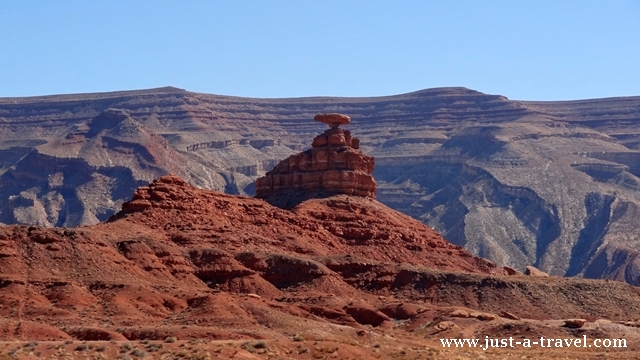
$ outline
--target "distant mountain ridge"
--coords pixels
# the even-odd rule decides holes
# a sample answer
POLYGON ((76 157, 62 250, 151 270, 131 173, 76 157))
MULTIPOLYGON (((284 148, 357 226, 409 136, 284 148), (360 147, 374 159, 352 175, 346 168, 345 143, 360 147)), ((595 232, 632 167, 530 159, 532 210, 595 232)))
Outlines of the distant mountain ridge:
POLYGON ((512 101, 501 95, 489 95, 464 88, 438 88, 399 95, 365 98, 312 97, 288 99, 255 99, 195 93, 171 87, 146 90, 0 99, 0 222, 69 227, 103 221, 115 213, 137 187, 168 173, 176 173, 194 186, 245 195, 254 194, 254 181, 281 160, 306 148, 321 127, 311 119, 318 113, 337 112, 349 115, 353 121, 348 127, 358 133, 363 153, 375 157, 379 200, 435 228, 452 242, 497 263, 521 269, 531 264, 555 275, 602 277, 640 284, 640 221, 640 96, 557 102, 512 101))

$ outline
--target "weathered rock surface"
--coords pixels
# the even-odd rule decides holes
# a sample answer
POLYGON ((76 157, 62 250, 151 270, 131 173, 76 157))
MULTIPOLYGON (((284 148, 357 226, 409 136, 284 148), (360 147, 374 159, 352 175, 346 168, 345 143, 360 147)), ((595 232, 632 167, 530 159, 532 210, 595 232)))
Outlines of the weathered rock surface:
POLYGON ((417 219, 443 234, 447 239, 477 255, 522 272, 528 264, 557 277, 561 275, 613 279, 640 285, 640 214, 640 97, 634 97, 555 102, 516 101, 463 88, 429 89, 401 95, 370 98, 341 98, 253 99, 194 93, 172 87, 139 91, 0 99, 0 223, 71 227, 99 223, 117 212, 135 188, 171 172, 198 187, 251 196, 255 194, 254 182, 282 160, 309 147, 319 126, 310 120, 317 113, 340 112, 351 115, 349 127, 362 141, 361 151, 375 158, 376 199, 417 219))
POLYGON ((519 271, 515 269, 508 266, 503 266, 503 269, 508 273, 506 274, 514 276, 517 275, 521 275, 523 274, 519 271))
POLYGON ((346 115, 342 114, 333 113, 331 114, 319 114, 314 117, 314 120, 327 124, 332 128, 336 128, 341 125, 345 125, 350 123, 350 117, 346 115))
POLYGON ((349 117, 339 114, 323 114, 316 116, 316 120, 330 124, 331 128, 314 138, 311 149, 289 157, 278 164, 264 176, 256 180, 256 197, 266 199, 301 198, 308 196, 344 194, 370 197, 375 198, 376 183, 372 176, 374 168, 374 158, 363 154, 359 149, 359 140, 351 135, 350 131, 339 128, 339 125, 348 123, 349 117))
POLYGON ((509 312, 505 311, 501 311, 500 314, 500 316, 507 319, 515 320, 519 320, 521 319, 517 316, 509 312))
POLYGON ((547 277, 550 275, 532 266, 526 266, 525 271, 525 275, 541 277, 547 277))
POLYGON ((588 321, 585 319, 566 319, 568 320, 564 320, 564 322, 567 327, 576 328, 580 328, 584 326, 584 324, 588 321))
POLYGON ((415 304, 409 303, 389 303, 378 309, 381 311, 381 312, 394 319, 407 320, 412 318, 418 315, 421 310, 425 310, 425 308, 415 304))
POLYGON ((458 309, 450 313, 449 316, 453 317, 466 318, 470 317, 470 315, 468 311, 458 309))

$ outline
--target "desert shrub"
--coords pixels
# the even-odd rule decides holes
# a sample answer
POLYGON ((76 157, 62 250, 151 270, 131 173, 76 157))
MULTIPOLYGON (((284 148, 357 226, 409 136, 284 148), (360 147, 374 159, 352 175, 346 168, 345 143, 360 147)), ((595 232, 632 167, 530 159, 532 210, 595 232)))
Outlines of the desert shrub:
POLYGON ((89 350, 89 348, 87 344, 82 344, 78 345, 75 349, 75 351, 85 351, 89 350))
POLYGON ((250 342, 246 342, 242 344, 241 347, 242 348, 247 351, 251 353, 256 353, 257 351, 257 350, 250 342))
POLYGON ((130 354, 135 357, 144 357, 148 354, 146 352, 141 349, 135 348, 130 354))
POLYGON ((101 345, 102 346, 98 346, 96 349, 97 352, 104 352, 108 349, 106 347, 101 345))
POLYGON ((241 346, 242 348, 251 353, 255 353, 259 352, 261 353, 267 348, 267 344, 263 341, 260 341, 255 343, 247 342, 243 343, 241 346))
POLYGON ((300 335, 294 335, 293 340, 294 341, 298 342, 303 341, 305 340, 304 336, 300 335))
POLYGON ((146 347, 147 351, 151 352, 155 352, 160 351, 158 350, 162 348, 162 344, 155 343, 151 343, 146 347))
POLYGON ((176 338, 174 337, 166 337, 164 340, 165 343, 174 343, 176 342, 176 338))

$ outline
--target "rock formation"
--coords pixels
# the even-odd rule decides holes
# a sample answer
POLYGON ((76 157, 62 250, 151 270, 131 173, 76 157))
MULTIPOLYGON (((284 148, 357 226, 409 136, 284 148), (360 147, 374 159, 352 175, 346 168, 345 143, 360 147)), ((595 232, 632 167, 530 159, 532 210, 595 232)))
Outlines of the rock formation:
POLYGON ((347 115, 335 114, 320 114, 313 119, 328 124, 331 128, 314 138, 311 149, 291 156, 278 164, 263 177, 256 179, 256 198, 278 197, 286 193, 290 198, 296 195, 321 194, 325 195, 344 194, 375 198, 376 188, 376 183, 371 174, 374 169, 374 158, 363 154, 359 149, 359 140, 351 135, 350 131, 338 127, 350 123, 350 119, 347 115))
POLYGON ((136 188, 164 174, 176 173, 189 184, 208 189, 249 196, 255 195, 255 180, 284 159, 306 149, 318 132, 316 123, 307 120, 325 109, 352 115, 353 123, 348 126, 361 140, 363 152, 375 158, 376 199, 436 229, 450 241, 478 255, 521 272, 530 264, 550 275, 613 279, 640 285, 640 214, 640 96, 560 102, 534 102, 516 101, 463 88, 438 88, 391 96, 364 98, 315 97, 282 99, 243 98, 197 93, 171 88, 134 91, 0 99, 0 223, 66 227, 98 223, 115 214, 136 188))
POLYGON ((547 277, 550 275, 532 266, 526 266, 525 273, 524 272, 525 275, 541 277, 547 277))

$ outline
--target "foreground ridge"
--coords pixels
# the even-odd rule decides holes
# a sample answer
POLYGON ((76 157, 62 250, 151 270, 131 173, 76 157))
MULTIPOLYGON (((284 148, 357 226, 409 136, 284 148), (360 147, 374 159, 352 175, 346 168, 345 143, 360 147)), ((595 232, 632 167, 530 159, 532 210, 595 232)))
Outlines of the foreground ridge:
MULTIPOLYGON (((117 341, 178 339, 224 340, 224 346, 215 350, 220 358, 265 358, 277 352, 303 359, 321 358, 323 352, 340 359, 395 358, 401 345, 412 358, 428 358, 428 349, 437 346, 439 338, 457 338, 463 333, 502 337, 568 337, 579 336, 618 338, 624 333, 630 344, 638 344, 635 318, 640 307, 639 289, 619 282, 532 276, 515 273, 511 276, 488 260, 473 256, 420 222, 383 205, 373 198, 343 194, 306 200, 287 211, 262 200, 195 188, 177 176, 168 174, 138 188, 123 210, 103 224, 74 228, 47 228, 31 226, 0 226, 0 340, 110 340, 117 341)), ((120 345, 105 351, 107 358, 117 358, 120 345)), ((169 341, 161 351, 179 351, 169 341)), ((67 350, 83 351, 77 344, 67 350)))

